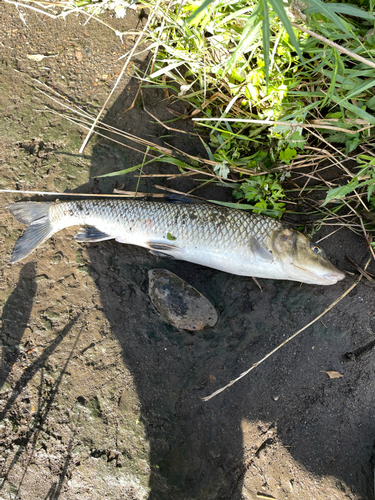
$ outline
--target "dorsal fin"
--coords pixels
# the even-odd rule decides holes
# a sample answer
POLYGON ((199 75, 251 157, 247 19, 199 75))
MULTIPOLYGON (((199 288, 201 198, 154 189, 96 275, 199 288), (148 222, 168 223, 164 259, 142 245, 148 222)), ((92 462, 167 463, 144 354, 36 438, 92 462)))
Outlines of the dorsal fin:
POLYGON ((199 204, 205 203, 204 201, 190 196, 187 194, 181 195, 183 194, 174 193, 170 193, 172 194, 168 194, 165 198, 165 201, 178 204, 178 203, 199 204))

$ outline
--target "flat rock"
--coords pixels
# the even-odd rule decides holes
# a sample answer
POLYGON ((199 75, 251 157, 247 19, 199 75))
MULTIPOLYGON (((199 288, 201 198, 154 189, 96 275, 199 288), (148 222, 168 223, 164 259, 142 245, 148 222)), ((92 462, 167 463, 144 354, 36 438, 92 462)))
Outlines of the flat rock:
POLYGON ((218 317, 216 310, 209 300, 193 287, 173 273, 165 269, 154 269, 149 271, 149 295, 153 304, 159 313, 168 323, 177 328, 192 331, 201 330, 207 328, 212 327, 217 323, 218 317))

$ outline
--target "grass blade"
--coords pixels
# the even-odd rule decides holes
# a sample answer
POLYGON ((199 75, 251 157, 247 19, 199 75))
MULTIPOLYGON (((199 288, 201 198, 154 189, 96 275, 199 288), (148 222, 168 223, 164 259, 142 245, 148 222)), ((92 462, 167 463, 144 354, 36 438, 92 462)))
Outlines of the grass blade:
MULTIPOLYGON (((339 13, 370 20, 375 20, 375 16, 368 12, 367 12, 356 6, 336 3, 328 3, 323 5, 325 5, 326 9, 334 13, 339 13)), ((321 12, 320 7, 312 7, 308 9, 308 13, 321 12)))
MULTIPOLYGON (((320 0, 307 0, 308 4, 312 6, 315 12, 319 12, 332 21, 336 27, 340 29, 349 35, 352 35, 344 23, 340 18, 333 10, 329 8, 328 4, 325 3, 320 0)), ((310 9, 307 10, 310 12, 310 9)))
POLYGON ((204 0, 203 2, 196 11, 195 10, 188 19, 187 22, 190 23, 202 12, 209 7, 209 5, 215 1, 216 0, 204 0))
POLYGON ((296 38, 294 33, 293 28, 289 19, 282 1, 280 0, 269 0, 270 3, 273 9, 278 16, 289 36, 291 43, 300 57, 301 61, 304 61, 304 59, 298 42, 296 38))
POLYGON ((261 5, 263 12, 262 28, 263 48, 263 53, 265 66, 266 86, 268 90, 269 76, 269 71, 270 57, 269 53, 270 49, 270 27, 269 18, 268 5, 267 0, 262 0, 261 5))

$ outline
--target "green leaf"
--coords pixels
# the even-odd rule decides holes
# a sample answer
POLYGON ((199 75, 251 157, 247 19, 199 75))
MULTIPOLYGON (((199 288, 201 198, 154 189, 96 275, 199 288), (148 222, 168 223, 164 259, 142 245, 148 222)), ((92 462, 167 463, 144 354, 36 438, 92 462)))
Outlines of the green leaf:
POLYGON ((326 200, 324 202, 322 206, 324 206, 332 200, 337 200, 341 199, 347 195, 348 194, 355 190, 359 183, 358 179, 356 178, 350 182, 346 185, 335 188, 329 190, 326 196, 326 200))
POLYGON ((169 66, 164 67, 153 73, 148 77, 151 78, 156 78, 184 64, 185 64, 185 61, 179 61, 174 63, 167 65, 169 66))
POLYGON ((294 148, 290 148, 288 147, 284 150, 280 151, 280 153, 279 157, 281 161, 287 164, 290 164, 290 161, 296 157, 297 153, 297 152, 294 148))
POLYGON ((101 178, 114 176, 123 175, 136 170, 142 165, 136 165, 136 166, 125 169, 120 171, 112 172, 110 173, 97 176, 95 177, 101 178))
POLYGON ((374 181, 369 185, 368 190, 368 200, 369 202, 372 195, 375 190, 375 183, 374 181))
MULTIPOLYGON (((349 4, 331 3, 327 3, 323 5, 325 5, 326 9, 334 13, 339 13, 361 18, 372 20, 375 20, 375 16, 365 11, 354 5, 349 4)), ((321 12, 321 8, 313 7, 308 9, 308 13, 321 12)), ((308 0, 306 0, 310 3, 312 3, 308 0)), ((326 14, 327 18, 329 16, 326 14)))
POLYGON ((366 103, 366 107, 371 109, 374 110, 375 108, 375 96, 371 97, 366 103))
POLYGON ((270 3, 273 9, 278 16, 289 36, 291 43, 300 57, 301 61, 304 61, 304 59, 298 42, 296 38, 294 33, 293 28, 289 19, 282 1, 280 0, 269 0, 270 3))
POLYGON ((204 0, 202 4, 200 5, 198 9, 194 11, 192 15, 188 18, 187 22, 190 23, 194 20, 194 18, 200 14, 202 12, 209 7, 209 5, 215 1, 216 0, 204 0))
POLYGON ((361 118, 365 120, 373 125, 375 125, 375 116, 371 115, 357 106, 355 106, 349 102, 345 101, 339 99, 338 96, 332 95, 331 98, 334 102, 338 104, 340 101, 340 105, 352 112, 361 118))
POLYGON ((350 137, 352 138, 348 138, 348 139, 345 144, 346 144, 346 147, 345 154, 348 155, 358 147, 358 146, 361 142, 361 138, 358 136, 350 137))
POLYGON ((217 204, 223 206, 230 208, 234 208, 244 210, 253 210, 254 207, 252 205, 246 204, 235 203, 227 202, 223 202, 216 200, 207 200, 211 203, 217 204))
POLYGON ((168 157, 164 156, 166 157, 159 157, 154 159, 155 162, 168 163, 177 166, 180 170, 184 170, 189 165, 182 161, 172 157, 168 157))
MULTIPOLYGON (((231 208, 242 210, 249 210, 254 211, 254 206, 247 204, 234 203, 217 201, 218 200, 207 200, 211 203, 226 207, 231 208)), ((263 214, 272 217, 276 218, 280 218, 284 210, 273 210, 267 209, 262 211, 263 214)))
POLYGON ((225 68, 225 72, 230 72, 239 56, 245 52, 247 48, 251 46, 253 42, 258 36, 261 24, 262 24, 260 5, 258 5, 254 10, 252 14, 249 18, 242 32, 240 40, 236 48, 228 62, 225 68))
POLYGON ((171 241, 173 241, 177 239, 178 238, 172 235, 170 235, 172 234, 168 232, 167 235, 167 239, 171 241))
POLYGON ((339 132, 332 134, 327 137, 327 141, 329 142, 338 143, 346 143, 347 139, 349 138, 349 134, 347 134, 344 132, 339 132))
POLYGON ((336 82, 338 73, 339 63, 341 60, 341 58, 339 54, 336 49, 332 49, 332 54, 334 61, 334 66, 332 76, 329 87, 327 91, 326 97, 325 97, 320 105, 322 109, 326 104, 326 103, 330 101, 330 97, 336 90, 336 82))
POLYGON ((355 87, 355 89, 350 92, 340 101, 336 104, 340 105, 343 101, 348 100, 352 98, 374 86, 375 86, 375 80, 371 79, 370 81, 366 81, 362 83, 362 84, 355 87))
POLYGON ((269 18, 268 5, 267 0, 261 0, 261 7, 263 10, 262 33, 263 45, 263 54, 265 66, 266 87, 268 90, 269 78, 269 69, 270 59, 269 55, 270 49, 270 27, 269 18))
POLYGON ((298 129, 293 131, 292 133, 287 135, 287 139, 289 146, 289 147, 294 148, 304 149, 305 143, 306 145, 306 139, 303 137, 302 130, 300 127, 298 129))
POLYGON ((330 4, 325 3, 320 0, 306 0, 307 3, 311 5, 313 9, 308 9, 309 14, 313 10, 321 13, 329 19, 339 28, 347 34, 352 35, 348 30, 346 26, 342 20, 335 14, 334 10, 329 7, 330 4))
POLYGON ((203 140, 199 135, 199 137, 208 155, 210 160, 213 161, 215 161, 215 159, 212 153, 210 148, 208 146, 203 140))

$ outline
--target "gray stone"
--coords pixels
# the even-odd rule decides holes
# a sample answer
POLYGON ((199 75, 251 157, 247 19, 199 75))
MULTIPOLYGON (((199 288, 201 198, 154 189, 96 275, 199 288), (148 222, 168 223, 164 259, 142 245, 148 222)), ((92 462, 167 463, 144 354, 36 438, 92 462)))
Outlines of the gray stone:
POLYGON ((153 304, 162 317, 170 324, 180 329, 191 331, 201 330, 205 328, 213 327, 217 323, 218 317, 217 313, 214 307, 207 298, 202 295, 199 291, 171 272, 165 269, 154 269, 149 271, 149 295, 153 304))

